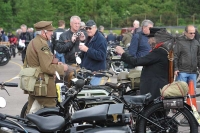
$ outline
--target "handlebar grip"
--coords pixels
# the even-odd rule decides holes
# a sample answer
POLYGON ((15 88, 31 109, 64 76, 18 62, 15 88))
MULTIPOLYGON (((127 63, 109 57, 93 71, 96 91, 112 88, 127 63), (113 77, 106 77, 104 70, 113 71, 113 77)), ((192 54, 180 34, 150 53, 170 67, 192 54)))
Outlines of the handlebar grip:
POLYGON ((14 83, 7 82, 3 83, 0 83, 0 85, 2 85, 12 87, 18 87, 18 83, 14 83))
POLYGON ((94 75, 92 72, 86 71, 87 74, 91 74, 89 75, 92 76, 94 75))
POLYGON ((105 77, 109 78, 109 76, 105 74, 101 73, 100 74, 96 74, 93 76, 98 77, 105 77))
POLYGON ((83 88, 86 88, 91 89, 92 87, 92 85, 84 85, 83 88))
POLYGON ((0 113, 0 118, 2 119, 6 119, 6 115, 0 113))
POLYGON ((80 79, 81 79, 85 80, 86 79, 82 76, 77 74, 77 78, 80 79))

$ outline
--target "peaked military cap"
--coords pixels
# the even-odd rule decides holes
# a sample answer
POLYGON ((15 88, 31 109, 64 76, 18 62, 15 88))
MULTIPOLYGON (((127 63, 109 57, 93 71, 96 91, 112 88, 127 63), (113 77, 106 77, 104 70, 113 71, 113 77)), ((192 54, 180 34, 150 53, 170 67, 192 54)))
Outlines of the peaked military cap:
POLYGON ((34 24, 34 29, 35 27, 36 31, 45 30, 52 31, 56 29, 52 26, 52 21, 40 21, 34 24))

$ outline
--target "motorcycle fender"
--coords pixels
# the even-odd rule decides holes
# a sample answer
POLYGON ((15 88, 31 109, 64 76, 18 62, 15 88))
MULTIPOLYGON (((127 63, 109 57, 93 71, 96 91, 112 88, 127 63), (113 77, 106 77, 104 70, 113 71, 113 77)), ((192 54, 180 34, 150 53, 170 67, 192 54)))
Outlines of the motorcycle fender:
POLYGON ((42 116, 46 114, 52 114, 59 115, 60 114, 59 109, 60 108, 58 108, 52 107, 54 108, 43 108, 37 111, 35 114, 42 116))
POLYGON ((184 104, 184 108, 190 111, 190 112, 196 121, 198 125, 199 125, 199 124, 196 118, 194 117, 192 108, 191 107, 191 106, 185 103, 184 104))
MULTIPOLYGON (((20 132, 24 132, 24 130, 20 127, 14 123, 10 121, 6 120, 0 120, 0 126, 1 128, 5 127, 7 132, 9 131, 7 130, 14 130, 13 133, 15 131, 20 132)), ((32 133, 40 133, 37 128, 36 126, 32 125, 28 126, 28 125, 18 121, 16 122, 21 125, 27 132, 32 133)), ((4 130, 0 129, 0 132, 4 132, 4 130)))

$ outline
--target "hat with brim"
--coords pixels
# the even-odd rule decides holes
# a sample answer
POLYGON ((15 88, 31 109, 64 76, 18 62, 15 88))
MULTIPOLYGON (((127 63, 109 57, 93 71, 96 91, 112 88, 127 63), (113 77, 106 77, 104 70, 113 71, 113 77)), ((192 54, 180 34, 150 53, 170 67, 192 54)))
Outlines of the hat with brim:
POLYGON ((34 24, 34 29, 35 27, 36 31, 47 30, 47 31, 51 31, 55 30, 55 29, 52 24, 52 21, 41 21, 39 22, 38 22, 34 24))
POLYGON ((154 37, 156 32, 157 32, 163 29, 167 29, 165 28, 156 28, 152 27, 151 29, 150 27, 150 34, 146 37, 154 37))
POLYGON ((97 25, 96 24, 93 20, 89 20, 88 22, 87 20, 85 27, 92 27, 93 25, 97 25))

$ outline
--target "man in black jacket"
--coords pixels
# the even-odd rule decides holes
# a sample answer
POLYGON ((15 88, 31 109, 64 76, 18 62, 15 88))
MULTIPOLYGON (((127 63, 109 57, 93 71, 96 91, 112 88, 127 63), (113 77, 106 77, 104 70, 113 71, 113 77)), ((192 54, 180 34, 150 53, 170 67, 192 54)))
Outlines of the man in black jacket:
POLYGON ((25 47, 21 53, 22 59, 23 64, 24 62, 24 61, 26 54, 26 49, 30 41, 33 39, 29 32, 27 32, 27 27, 24 23, 23 25, 22 23, 21 28, 22 31, 19 37, 19 42, 21 39, 21 42, 25 44, 25 47))
MULTIPOLYGON (((79 49, 79 45, 80 41, 84 41, 80 39, 83 33, 84 32, 79 32, 80 28, 80 26, 81 20, 79 16, 72 16, 70 19, 70 28, 69 30, 64 32, 61 34, 57 44, 56 45, 55 50, 60 53, 65 53, 65 63, 70 65, 75 64, 76 64, 75 55, 75 53, 80 51, 79 49)), ((84 38, 83 38, 84 40, 86 39, 84 38)))
POLYGON ((54 51, 55 49, 56 44, 57 44, 61 34, 64 32, 65 32, 65 21, 63 20, 59 20, 58 23, 58 28, 53 32, 52 41, 52 45, 51 49, 52 53, 55 53, 57 59, 58 57, 59 61, 63 62, 64 64, 65 62, 64 54, 62 53, 60 53, 56 51, 54 51))
POLYGON ((196 89, 197 70, 197 67, 200 68, 200 46, 199 42, 195 39, 194 40, 195 34, 195 28, 193 25, 189 25, 185 27, 185 30, 184 35, 181 36, 177 38, 176 43, 174 50, 174 75, 177 76, 177 80, 182 81, 184 81, 188 83, 191 80, 193 80, 195 89, 196 89))

